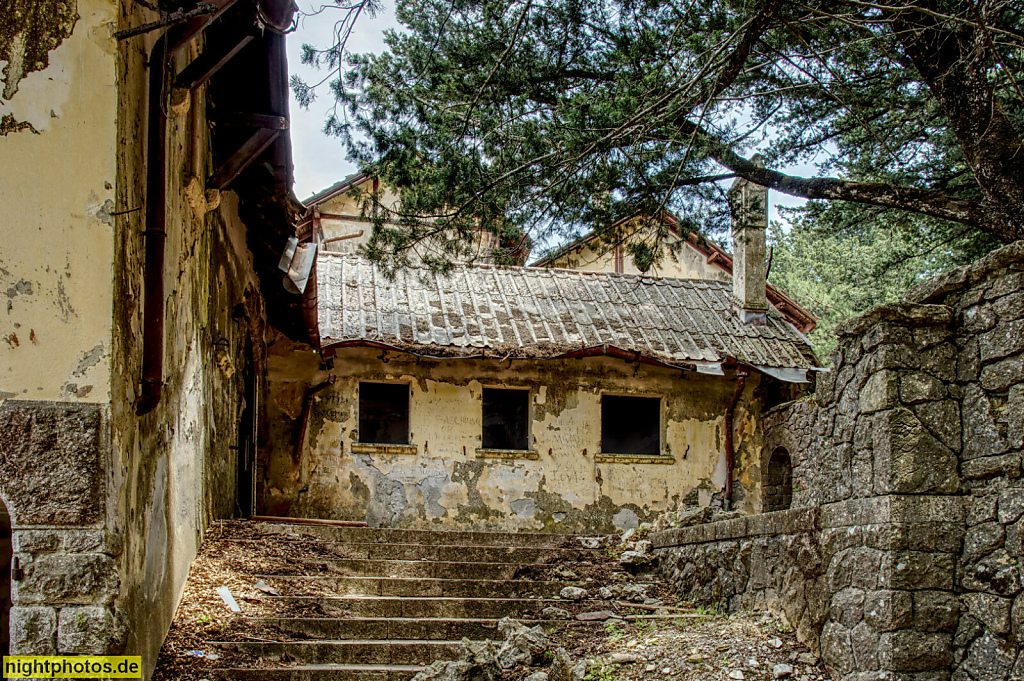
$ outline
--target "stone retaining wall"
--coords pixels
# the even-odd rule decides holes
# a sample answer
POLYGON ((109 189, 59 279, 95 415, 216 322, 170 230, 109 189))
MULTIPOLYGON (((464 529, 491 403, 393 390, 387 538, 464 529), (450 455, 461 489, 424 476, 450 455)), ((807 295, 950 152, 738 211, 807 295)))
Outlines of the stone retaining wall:
POLYGON ((1024 540, 1024 485, 1021 480, 1021 458, 1024 451, 1024 242, 1017 242, 978 262, 911 290, 904 303, 879 306, 841 325, 831 373, 821 376, 813 399, 784 405, 765 416, 764 462, 779 448, 786 448, 792 464, 792 510, 665 532, 654 537, 666 577, 700 603, 728 599, 731 607, 768 608, 786 616, 803 640, 817 650, 836 679, 899 678, 995 681, 1024 677, 1024 600, 1020 562, 1024 540))

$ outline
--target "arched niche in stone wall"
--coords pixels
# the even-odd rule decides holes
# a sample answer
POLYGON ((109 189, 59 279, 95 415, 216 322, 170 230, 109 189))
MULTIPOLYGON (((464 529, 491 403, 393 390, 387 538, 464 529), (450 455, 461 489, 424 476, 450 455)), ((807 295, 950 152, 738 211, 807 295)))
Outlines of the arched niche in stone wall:
POLYGON ((792 504, 793 482, 793 472, 791 460, 788 450, 783 447, 776 447, 772 452, 765 467, 762 477, 763 511, 769 512, 789 509, 792 504))

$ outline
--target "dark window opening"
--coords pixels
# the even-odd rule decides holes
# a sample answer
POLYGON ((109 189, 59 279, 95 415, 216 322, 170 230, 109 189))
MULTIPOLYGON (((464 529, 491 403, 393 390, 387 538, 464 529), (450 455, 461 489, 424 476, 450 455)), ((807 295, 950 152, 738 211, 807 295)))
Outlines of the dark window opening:
POLYGON ((792 502, 792 467, 789 453, 785 448, 779 447, 772 454, 769 460, 763 486, 764 502, 764 512, 768 512, 789 509, 792 502))
POLYGON ((602 399, 602 452, 617 454, 656 455, 661 454, 660 441, 660 398, 604 395, 602 399))
POLYGON ((403 384, 359 383, 359 439, 360 443, 381 444, 409 444, 409 385, 403 384))
POLYGON ((529 450, 529 390, 483 388, 482 448, 487 449, 529 450))

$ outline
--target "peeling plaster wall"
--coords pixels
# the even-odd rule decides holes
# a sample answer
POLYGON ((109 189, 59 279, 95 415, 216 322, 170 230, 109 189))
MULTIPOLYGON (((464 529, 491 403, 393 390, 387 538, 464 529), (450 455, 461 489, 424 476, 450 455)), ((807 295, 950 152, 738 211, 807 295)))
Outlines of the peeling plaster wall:
MULTIPOLYGON (((623 248, 623 273, 627 274, 686 279, 707 279, 717 281, 732 282, 732 275, 715 264, 708 264, 706 257, 686 242, 674 254, 666 247, 662 249, 662 259, 647 272, 641 272, 633 262, 632 258, 623 248)), ((601 247, 593 248, 590 244, 586 244, 555 261, 551 266, 585 271, 604 272, 615 272, 614 249, 605 250, 601 247)), ((643 240, 643 233, 627 237, 626 241, 643 240)), ((680 240, 678 236, 670 235, 667 239, 668 243, 676 243, 680 240)))
MULTIPOLYGON (((262 403, 265 316, 234 194, 207 197, 203 181, 212 171, 206 95, 201 88, 168 126, 165 355, 164 396, 157 410, 141 418, 134 413, 141 371, 147 114, 147 58, 158 32, 116 43, 112 32, 154 19, 140 4, 105 0, 14 0, 0 18, 0 159, 0 340, 0 492, 12 514, 15 553, 26 568, 23 583, 16 584, 12 614, 12 652, 27 654, 140 654, 149 675, 208 520, 235 514, 238 426, 248 374, 258 387, 249 404, 262 403)), ((178 69, 200 52, 194 43, 177 54, 178 69)))
MULTIPOLYGON (((168 123, 165 270, 164 386, 162 399, 155 411, 140 418, 133 413, 141 379, 144 284, 144 210, 118 216, 114 278, 114 341, 112 355, 112 434, 115 482, 113 496, 125 539, 122 560, 122 598, 130 623, 126 646, 142 656, 148 675, 180 597, 191 564, 210 519, 236 515, 236 463, 245 374, 262 375, 264 304, 258 291, 244 226, 238 218, 237 196, 227 191, 208 203, 204 181, 213 171, 205 86, 192 94, 189 108, 168 123)), ((145 205, 147 72, 144 61, 157 35, 125 41, 120 52, 118 79, 120 87, 117 206, 126 209, 145 205)), ((200 53, 202 38, 177 54, 177 71, 200 53)), ((123 16, 126 25, 142 24, 143 18, 123 16)))
MULTIPOLYGON (((262 506, 267 514, 361 520, 376 526, 420 528, 566 532, 622 531, 684 501, 706 504, 725 484, 724 415, 735 388, 733 379, 634 365, 612 359, 513 361, 512 367, 494 360, 429 360, 391 354, 383 364, 379 350, 351 349, 339 352, 334 365, 336 384, 313 397, 303 451, 292 455, 299 435, 304 389, 325 379, 313 355, 285 346, 279 353, 270 347, 270 414, 273 434, 263 455, 262 506), (600 463, 601 392, 663 395, 662 449, 675 463, 600 463), (359 380, 407 381, 411 384, 410 431, 416 454, 353 454, 352 447, 357 441, 359 380), (537 460, 479 458, 482 387, 518 386, 531 388, 531 449, 537 452, 537 460)), ((751 405, 761 381, 751 376, 736 415, 737 507, 754 512, 758 494, 749 492, 759 483, 760 436, 758 404, 751 405)))
MULTIPOLYGON (((363 233, 341 241, 325 243, 323 248, 331 252, 356 253, 359 247, 369 242, 373 227, 372 222, 330 218, 323 218, 320 223, 326 239, 363 233)), ((363 202, 366 196, 354 196, 349 190, 319 205, 321 213, 325 213, 363 219, 363 202)), ((480 238, 474 248, 474 256, 466 259, 478 262, 487 262, 489 251, 495 244, 494 236, 489 233, 481 233, 480 238)), ((399 196, 389 187, 382 185, 380 189, 382 205, 390 209, 395 209, 399 204, 399 196)), ((412 261, 416 262, 431 249, 431 245, 428 243, 417 246, 412 253, 412 261)), ((361 192, 372 192, 373 178, 367 178, 357 185, 361 192)))
POLYGON ((107 0, 50 0, 40 3, 18 0, 5 4, 0 25, 0 145, 0 262, 0 398, 104 403, 109 399, 114 200, 117 103, 115 42, 111 37, 116 21, 116 4, 107 0))

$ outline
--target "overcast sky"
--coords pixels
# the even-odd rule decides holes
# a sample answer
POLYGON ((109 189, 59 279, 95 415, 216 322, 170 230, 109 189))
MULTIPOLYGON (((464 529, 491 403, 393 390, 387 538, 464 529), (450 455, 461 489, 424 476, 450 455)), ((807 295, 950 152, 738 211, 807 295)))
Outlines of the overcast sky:
MULTIPOLYGON (((295 171, 295 194, 303 201, 314 193, 326 188, 357 169, 354 165, 346 160, 343 146, 337 138, 325 135, 322 131, 325 118, 332 105, 330 94, 325 85, 318 90, 319 98, 305 111, 291 98, 291 133, 295 171)), ((331 43, 334 24, 341 13, 329 9, 317 15, 301 17, 296 31, 288 36, 289 73, 298 74, 308 82, 318 82, 325 74, 302 65, 300 60, 302 43, 308 43, 321 48, 331 43)), ((348 51, 353 53, 378 52, 384 51, 383 32, 389 28, 401 29, 394 17, 392 4, 385 1, 382 11, 374 18, 361 17, 348 43, 348 51)), ((793 206, 803 204, 804 200, 791 197, 773 191, 770 195, 770 219, 779 219, 777 205, 793 206)), ((298 0, 299 10, 308 14, 323 6, 322 2, 298 0)), ((782 170, 798 174, 814 174, 814 166, 804 165, 782 170)))

